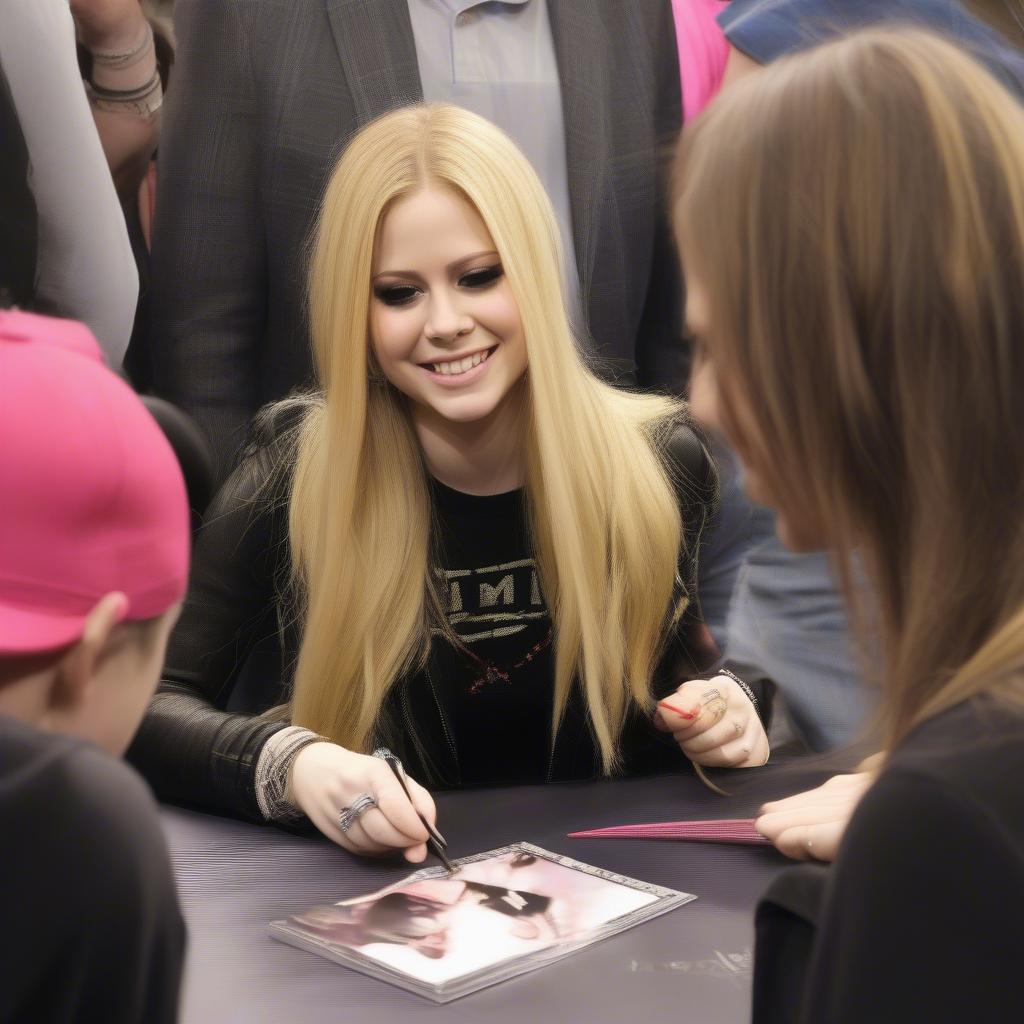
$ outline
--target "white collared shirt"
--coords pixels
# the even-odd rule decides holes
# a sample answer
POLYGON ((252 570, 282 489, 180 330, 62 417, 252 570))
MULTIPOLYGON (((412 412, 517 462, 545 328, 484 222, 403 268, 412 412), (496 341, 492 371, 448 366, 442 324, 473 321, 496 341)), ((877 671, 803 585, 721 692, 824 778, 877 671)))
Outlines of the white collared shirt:
POLYGON ((546 0, 408 0, 424 97, 427 102, 453 103, 483 116, 506 132, 529 159, 551 200, 561 230, 569 313, 580 324, 580 290, 573 237, 561 88, 546 0))

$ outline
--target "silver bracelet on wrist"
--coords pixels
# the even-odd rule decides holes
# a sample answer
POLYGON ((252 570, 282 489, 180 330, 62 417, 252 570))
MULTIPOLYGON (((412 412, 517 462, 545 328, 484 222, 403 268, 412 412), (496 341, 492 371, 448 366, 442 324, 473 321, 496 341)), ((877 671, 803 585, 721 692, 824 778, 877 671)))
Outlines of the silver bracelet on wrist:
POLYGON ((280 823, 293 823, 302 820, 305 816, 299 808, 288 800, 287 795, 290 769, 298 753, 307 746, 326 739, 310 730, 296 726, 289 726, 273 734, 265 743, 257 761, 255 776, 255 787, 257 802, 265 820, 280 823))
POLYGON ((162 107, 163 93, 159 72, 156 72, 147 83, 137 88, 122 90, 113 90, 98 86, 91 82, 86 82, 86 90, 90 104, 95 109, 111 113, 124 114, 146 118, 154 115, 162 107))
POLYGON ((755 712, 759 712, 759 704, 757 699, 750 686, 740 677, 731 671, 725 668, 721 668, 716 671, 716 675, 723 675, 733 680, 743 691, 754 706, 755 712))
POLYGON ((138 45, 127 51, 105 51, 89 50, 94 63, 110 69, 120 70, 131 66, 138 61, 147 49, 155 46, 154 36, 152 27, 147 20, 144 24, 144 31, 142 39, 138 45))
MULTIPOLYGON (((723 675, 733 680, 740 687, 751 702, 755 712, 760 719, 760 711, 758 701, 749 684, 737 675, 728 669, 723 668, 717 671, 719 675, 723 675)), ((762 767, 767 764, 771 754, 771 749, 769 744, 768 748, 764 761, 758 767, 762 767)))

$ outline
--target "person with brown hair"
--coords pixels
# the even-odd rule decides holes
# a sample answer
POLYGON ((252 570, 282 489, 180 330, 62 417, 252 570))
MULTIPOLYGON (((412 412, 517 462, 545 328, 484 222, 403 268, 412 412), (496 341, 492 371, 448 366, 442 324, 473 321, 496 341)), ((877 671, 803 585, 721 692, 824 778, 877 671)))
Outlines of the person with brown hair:
MULTIPOLYGON (((825 552, 791 551, 774 536, 759 537, 744 557, 729 607, 726 651, 730 664, 746 677, 763 674, 779 682, 774 718, 773 739, 777 744, 788 730, 815 752, 844 747, 856 741, 869 720, 872 697, 847 638, 845 614, 825 552)), ((867 27, 917 27, 939 33, 976 57, 1019 98, 1024 99, 1024 54, 994 28, 1006 29, 1011 1, 965 0, 731 0, 717 18, 731 49, 721 88, 726 89, 774 60, 867 27)), ((786 856, 831 861, 856 803, 873 781, 874 758, 867 759, 855 773, 839 775, 810 791, 764 805, 757 826, 786 856)), ((743 508, 728 471, 722 473, 722 508, 735 520, 743 508)), ((691 412, 702 423, 707 392, 697 372, 693 378, 691 412)), ((720 572, 722 564, 716 535, 705 558, 720 572)), ((713 587, 701 581, 703 599, 713 587)))
MULTIPOLYGON (((773 741, 778 744, 791 735, 813 751, 828 751, 854 742, 872 712, 872 691, 865 685, 850 638, 843 603, 825 553, 818 551, 790 551, 775 537, 771 515, 744 501, 721 439, 711 435, 722 478, 722 525, 712 538, 704 560, 716 575, 731 561, 736 584, 730 595, 722 642, 727 658, 743 677, 762 673, 779 685, 773 717, 773 741), (732 522, 742 523, 746 509, 749 541, 745 547, 725 548, 732 522)), ((995 9, 1014 3, 1021 11, 1020 0, 733 0, 720 6, 717 21, 727 53, 719 83, 723 90, 776 59, 871 26, 916 26, 942 34, 973 54, 1016 94, 1024 99, 1024 54, 991 26, 995 9)), ((865 780, 845 776, 806 796, 771 807, 764 823, 782 852, 792 853, 790 829, 823 816, 815 849, 827 854, 826 832, 838 834, 836 811, 848 811, 847 795, 858 796, 865 780)), ((721 592, 713 576, 700 582, 702 603, 714 629, 721 592)), ((710 0, 677 0, 677 7, 705 7, 710 0)), ((692 414, 701 422, 700 389, 696 388, 692 414)))
POLYGON ((688 284, 687 319, 700 347, 705 398, 745 464, 747 493, 778 511, 779 535, 791 549, 830 548, 859 630, 881 638, 863 656, 881 682, 882 764, 848 825, 833 869, 805 864, 779 876, 759 910, 754 1020, 889 1021, 1015 1020, 1024 1018, 1024 991, 1006 967, 1024 955, 1024 789, 1024 422, 1019 401, 1024 378, 1024 109, 987 70, 951 44, 918 30, 866 31, 760 70, 722 96, 686 136, 680 156, 675 214, 688 284), (863 565, 871 592, 854 585, 855 565, 863 565))

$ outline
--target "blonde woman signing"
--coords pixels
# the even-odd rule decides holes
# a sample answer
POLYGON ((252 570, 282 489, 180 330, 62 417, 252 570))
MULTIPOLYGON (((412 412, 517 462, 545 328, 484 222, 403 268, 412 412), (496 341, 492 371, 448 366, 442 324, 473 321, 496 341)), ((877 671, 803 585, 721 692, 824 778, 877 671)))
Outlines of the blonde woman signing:
MULTIPOLYGON (((712 767, 764 764, 769 749, 758 711, 767 695, 730 676, 692 679, 710 658, 693 595, 698 545, 716 496, 714 467, 677 401, 616 391, 588 372, 572 339, 563 300, 557 225, 545 194, 527 161, 497 128, 458 107, 420 106, 387 114, 353 139, 328 184, 312 257, 309 301, 320 394, 269 408, 250 452, 216 500, 197 544, 192 592, 171 646, 165 679, 132 754, 161 796, 260 819, 281 820, 304 814, 329 838, 361 854, 400 848, 414 861, 424 857, 426 833, 385 763, 369 754, 382 743, 400 755, 411 775, 429 784, 448 786, 550 781, 681 768, 688 758, 712 767), (681 716, 653 706, 672 692, 681 716)), ((435 813, 427 792, 413 785, 415 806, 429 818, 435 813)))
MULTIPOLYGON (((827 545, 849 585, 856 557, 871 583, 870 608, 864 608, 863 585, 846 586, 859 622, 882 640, 865 652, 879 679, 884 748, 876 779, 857 804, 831 867, 804 863, 779 876, 759 910, 753 1021, 868 1022, 1021 1021, 1024 1017, 1024 989, 1012 968, 1024 955, 1024 545, 1024 344, 1024 108, 990 73, 951 44, 921 32, 873 30, 779 62, 724 93, 695 126, 682 152, 677 213, 688 285, 688 320, 702 347, 708 404, 742 456, 751 497, 777 508, 780 538, 795 550, 827 545)), ((817 856, 818 830, 802 830, 808 856, 817 856)))

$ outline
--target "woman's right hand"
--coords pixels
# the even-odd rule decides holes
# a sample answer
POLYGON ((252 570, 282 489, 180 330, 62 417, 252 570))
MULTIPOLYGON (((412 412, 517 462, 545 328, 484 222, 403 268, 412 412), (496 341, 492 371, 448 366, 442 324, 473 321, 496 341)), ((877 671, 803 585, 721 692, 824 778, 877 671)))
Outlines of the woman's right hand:
POLYGON ((292 763, 289 779, 289 799, 303 811, 324 835, 351 852, 367 856, 382 856, 400 849, 409 862, 418 863, 426 859, 428 834, 416 812, 420 812, 433 825, 437 811, 430 793, 410 778, 406 779, 412 798, 411 804, 388 763, 382 759, 355 753, 327 741, 310 744, 301 750, 292 763), (346 833, 339 826, 339 815, 363 794, 371 795, 378 805, 363 813, 346 833))
POLYGON ((763 805, 755 822, 755 828, 768 839, 785 855, 798 860, 816 860, 830 862, 834 860, 847 825, 861 798, 874 781, 876 773, 864 764, 859 772, 834 777, 815 789, 763 805))

